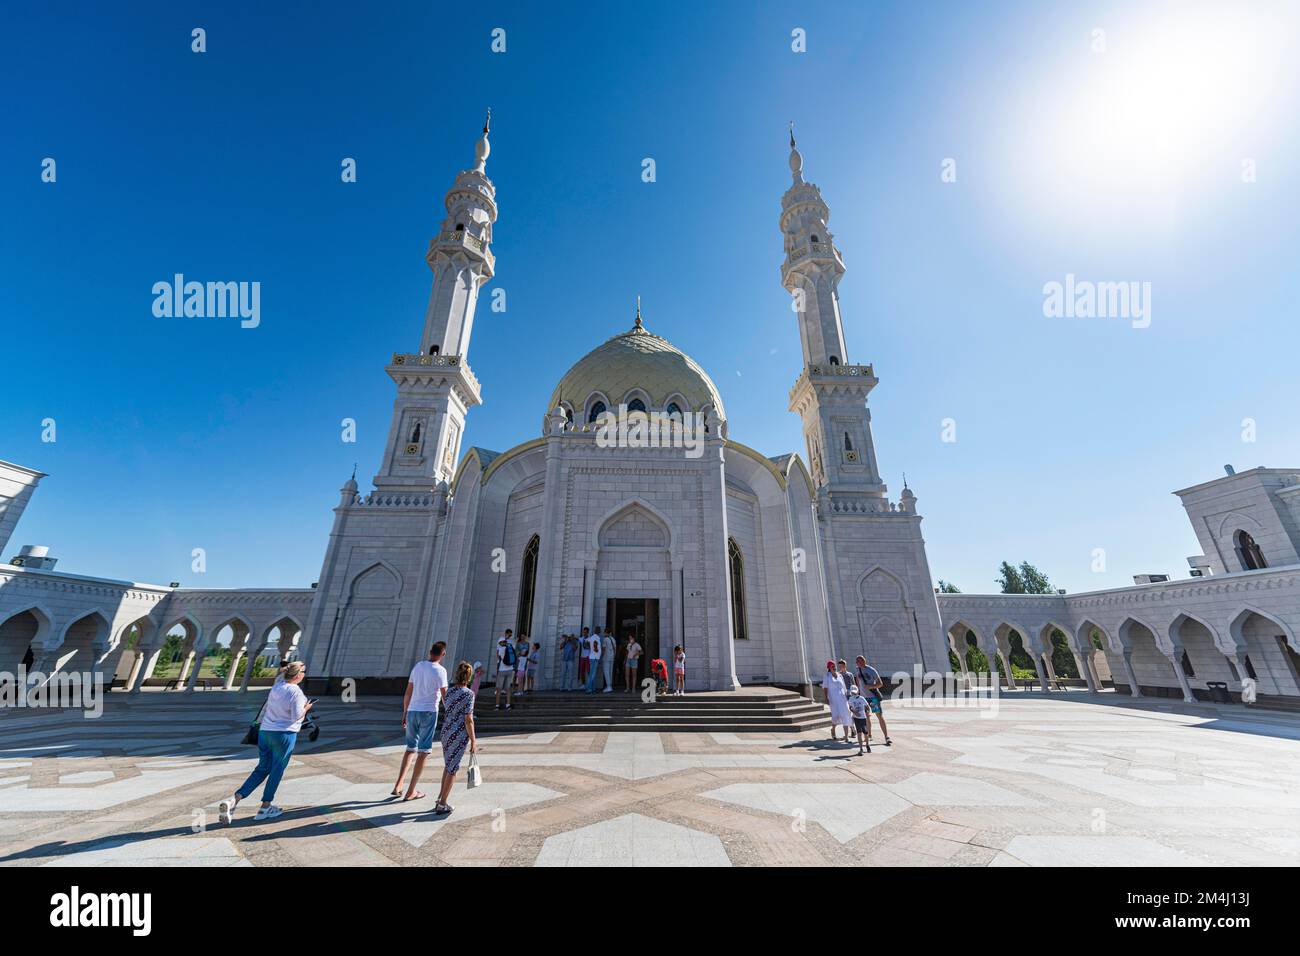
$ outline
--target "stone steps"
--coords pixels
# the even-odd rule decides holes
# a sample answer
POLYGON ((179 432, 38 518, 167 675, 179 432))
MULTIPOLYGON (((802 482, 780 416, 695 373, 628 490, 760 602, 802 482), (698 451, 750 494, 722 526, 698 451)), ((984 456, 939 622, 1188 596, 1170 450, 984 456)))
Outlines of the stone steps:
POLYGON ((554 731, 573 732, 673 732, 696 733, 719 732, 777 732, 800 733, 830 725, 827 708, 795 693, 774 688, 747 688, 735 693, 695 693, 680 697, 666 696, 647 704, 637 695, 619 692, 590 694, 559 692, 541 692, 517 697, 511 711, 494 709, 492 688, 481 688, 475 710, 476 729, 483 734, 554 731))

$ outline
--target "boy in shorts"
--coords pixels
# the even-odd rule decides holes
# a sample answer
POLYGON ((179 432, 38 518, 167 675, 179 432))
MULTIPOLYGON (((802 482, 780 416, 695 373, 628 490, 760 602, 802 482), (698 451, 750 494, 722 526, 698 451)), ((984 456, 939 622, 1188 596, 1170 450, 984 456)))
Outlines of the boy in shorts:
POLYGON ((859 744, 859 756, 866 752, 871 753, 869 737, 868 706, 868 700, 861 694, 857 685, 853 685, 850 690, 848 705, 855 727, 859 744))

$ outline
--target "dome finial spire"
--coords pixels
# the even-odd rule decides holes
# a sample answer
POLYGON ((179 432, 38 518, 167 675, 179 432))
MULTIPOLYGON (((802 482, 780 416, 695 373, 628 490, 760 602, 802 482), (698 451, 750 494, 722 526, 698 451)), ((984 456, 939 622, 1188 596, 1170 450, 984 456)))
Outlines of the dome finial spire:
POLYGON ((790 148, 789 165, 792 175, 793 181, 797 184, 803 182, 802 172, 803 160, 801 155, 796 146, 796 142, 794 134, 794 124, 792 120, 790 123, 790 138, 789 136, 790 148))
POLYGON ((477 172, 482 173, 485 171, 485 164, 490 152, 490 144, 488 139, 488 135, 490 130, 490 123, 491 109, 488 108, 483 129, 482 134, 476 145, 476 154, 477 164, 475 168, 477 172))
POLYGON ((636 307, 636 312, 634 328, 639 329, 643 329, 643 324, 641 314, 641 307, 639 293, 636 298, 637 302, 636 307))

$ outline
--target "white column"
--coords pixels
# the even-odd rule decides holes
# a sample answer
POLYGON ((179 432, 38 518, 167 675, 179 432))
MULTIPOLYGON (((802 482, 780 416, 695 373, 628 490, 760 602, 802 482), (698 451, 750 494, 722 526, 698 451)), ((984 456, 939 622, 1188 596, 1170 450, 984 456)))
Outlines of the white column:
POLYGON ((248 692, 250 680, 254 670, 257 659, 264 651, 267 646, 265 640, 264 642, 246 654, 246 661, 245 670, 239 690, 240 694, 248 692))
POLYGON ((964 688, 969 690, 970 684, 966 652, 969 646, 965 634, 960 638, 951 638, 950 643, 951 649, 958 661, 958 669, 963 681, 964 688))
POLYGON ((1131 650, 1125 647, 1122 652, 1122 662, 1126 677, 1131 689, 1131 697, 1138 698, 1142 696, 1139 684, 1131 664, 1131 650))
POLYGON ((1043 693, 1048 693, 1053 690, 1048 683, 1048 669, 1044 666, 1043 659, 1043 652, 1034 653, 1031 649, 1030 657, 1034 658, 1034 668, 1039 674, 1039 687, 1043 689, 1043 693))
POLYGON ((129 693, 134 692, 137 681, 142 673, 145 655, 144 649, 136 647, 128 652, 133 655, 131 667, 124 682, 124 691, 129 693))
POLYGON ((1181 665, 1180 655, 1185 651, 1181 648, 1175 648, 1173 652, 1165 655, 1174 671, 1183 695, 1184 702, 1195 703, 1196 699, 1181 665))
POLYGON ((184 692, 193 692, 197 678, 201 669, 206 648, 198 646, 197 642, 191 653, 192 664, 185 683, 184 692))
MULTIPOLYGON (((684 581, 684 569, 680 560, 675 558, 671 569, 673 594, 672 620, 670 629, 673 636, 671 646, 684 645, 684 635, 681 630, 685 612, 684 581)), ((672 647, 665 650, 661 641, 660 650, 660 657, 666 661, 672 662, 672 647)), ((663 628, 663 623, 661 617, 660 628, 662 634, 663 628)))
POLYGON ((226 677, 224 683, 224 690, 232 690, 240 660, 244 657, 245 653, 244 648, 242 647, 237 651, 232 648, 232 654, 226 677))
POLYGON ((133 669, 128 688, 129 693, 136 694, 141 692, 146 680, 151 676, 161 652, 161 646, 147 649, 142 649, 139 653, 139 660, 133 669))
POLYGON ((990 666, 994 668, 999 672, 1001 685, 1007 689, 1012 689, 1015 685, 1011 682, 1009 661, 995 637, 992 641, 992 648, 993 656, 990 660, 990 666))
MULTIPOLYGON (((1096 693, 1098 689, 1091 667, 1091 654, 1087 652, 1082 654, 1072 650, 1077 664, 1086 681, 1088 689, 1090 693, 1096 693)), ((1091 643, 1088 646, 1090 652, 1092 650, 1091 643)))
POLYGON ((580 638, 582 627, 594 628, 593 622, 596 596, 595 592, 596 570, 594 565, 584 566, 584 604, 582 610, 582 618, 578 634, 580 638))

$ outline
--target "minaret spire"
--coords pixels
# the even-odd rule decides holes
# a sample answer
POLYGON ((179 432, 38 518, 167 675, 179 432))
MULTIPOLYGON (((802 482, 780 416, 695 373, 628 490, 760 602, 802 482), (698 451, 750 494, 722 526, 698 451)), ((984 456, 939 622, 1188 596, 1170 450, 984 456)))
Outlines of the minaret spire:
POLYGON ((802 178, 803 160, 791 126, 789 166, 793 181, 783 196, 780 226, 786 254, 781 269, 783 287, 794 297, 805 367, 791 394, 791 410, 801 414, 815 486, 835 493, 882 497, 886 488, 879 477, 865 397, 876 382, 870 366, 852 366, 848 357, 837 289, 846 267, 828 226, 830 211, 818 187, 802 178))
POLYGON ((395 353, 387 371, 398 388, 384 461, 374 483, 380 489, 427 490, 455 475, 467 411, 481 403, 481 392, 468 361, 479 290, 494 277, 495 261, 491 246, 497 213, 495 187, 484 171, 489 151, 490 110, 475 148, 476 166, 459 172, 444 199, 446 212, 425 256, 433 277, 418 351, 395 353))
POLYGON ((485 173, 485 164, 490 152, 490 144, 488 138, 490 127, 491 109, 488 108, 481 136, 476 145, 476 154, 477 164, 474 171, 481 173, 485 173))
POLYGON ((789 166, 791 171, 794 184, 800 184, 804 181, 802 175, 803 158, 797 148, 794 132, 794 123, 792 119, 790 122, 790 132, 789 139, 790 149, 789 166))

